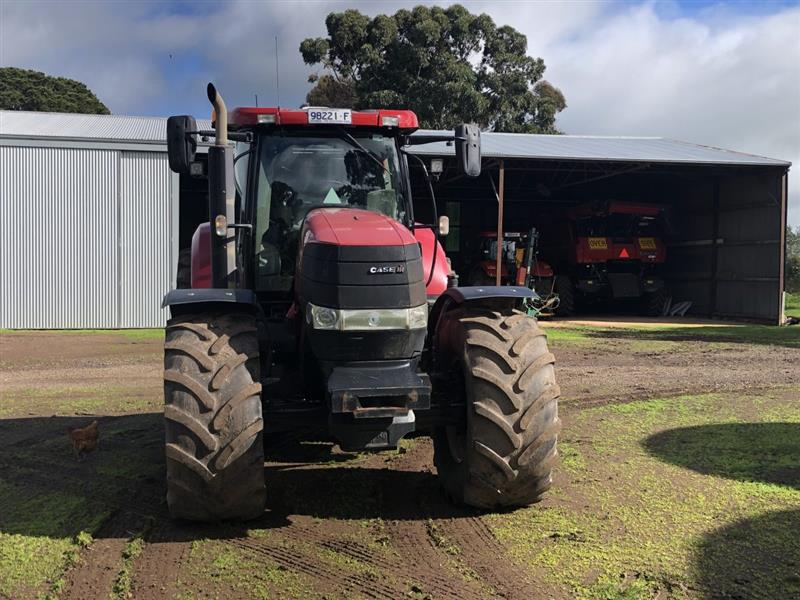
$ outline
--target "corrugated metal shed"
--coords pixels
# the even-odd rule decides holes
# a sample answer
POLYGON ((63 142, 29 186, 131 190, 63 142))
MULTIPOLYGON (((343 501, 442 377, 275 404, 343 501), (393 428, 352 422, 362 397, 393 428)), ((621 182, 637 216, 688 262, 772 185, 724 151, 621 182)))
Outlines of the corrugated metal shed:
POLYGON ((81 328, 114 327, 120 325, 117 298, 118 264, 117 257, 119 204, 108 200, 116 197, 118 186, 118 154, 101 150, 0 147, 0 219, 8 225, 3 230, 0 256, 0 328, 81 328))
POLYGON ((177 257, 179 177, 169 170, 164 139, 167 119, 106 116, 0 112, 0 220, 11 225, 0 234, 0 328, 122 328, 163 326, 167 315, 160 307, 161 297, 172 288, 177 257))
MULTIPOLYGON (((489 132, 481 135, 482 156, 486 158, 602 161, 607 162, 623 161, 630 162, 725 165, 742 165, 787 167, 792 164, 785 161, 659 137, 614 137, 555 135, 539 135, 489 132)), ((421 155, 446 156, 455 154, 454 147, 442 142, 413 147, 413 152, 421 155)), ((446 131, 421 131, 418 133, 439 134, 450 134, 446 131)))

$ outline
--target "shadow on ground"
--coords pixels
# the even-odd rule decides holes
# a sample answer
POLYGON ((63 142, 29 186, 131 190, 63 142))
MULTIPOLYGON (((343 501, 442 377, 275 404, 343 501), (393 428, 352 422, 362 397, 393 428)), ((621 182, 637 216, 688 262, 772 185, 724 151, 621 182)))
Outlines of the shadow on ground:
POLYGON ((647 438, 643 443, 646 450, 659 459, 706 474, 744 481, 760 481, 800 489, 800 423, 737 423, 713 424, 667 430, 647 438))
MULTIPOLYGON (((693 565, 693 578, 705 598, 800 598, 800 510, 795 509, 768 513, 733 523, 703 536, 695 546, 693 565)), ((667 430, 647 438, 642 444, 649 453, 660 459, 704 474, 751 482, 765 482, 800 491, 800 423, 739 423, 713 424, 667 430)))
POLYGON ((746 519, 716 530, 702 538, 697 546, 694 558, 694 579, 705 598, 800 598, 800 510, 786 510, 767 513, 751 519, 746 519))
POLYGON ((449 518, 472 517, 479 513, 471 509, 459 507, 451 503, 442 492, 435 474, 425 471, 408 471, 391 469, 352 467, 273 468, 267 467, 268 506, 273 512, 283 514, 302 514, 320 518, 353 519, 416 520, 432 518, 449 518))
POLYGON ((352 460, 356 455, 334 452, 334 445, 325 442, 300 443, 290 438, 267 450, 270 461, 265 468, 269 507, 262 517, 246 524, 195 525, 171 521, 165 501, 165 469, 163 451, 163 419, 160 413, 119 416, 26 418, 0 420, 0 438, 3 442, 0 463, 0 533, 68 539, 88 530, 95 537, 125 537, 142 532, 149 541, 185 541, 197 539, 245 537, 250 528, 266 529, 286 526, 292 514, 314 515, 323 518, 358 519, 370 518, 413 519, 468 516, 475 513, 454 507, 442 496, 435 475, 426 471, 400 471, 387 464, 387 468, 367 468, 360 466, 337 466, 338 462, 352 460), (100 449, 78 463, 71 449, 66 428, 84 426, 96 417, 99 422, 100 449))

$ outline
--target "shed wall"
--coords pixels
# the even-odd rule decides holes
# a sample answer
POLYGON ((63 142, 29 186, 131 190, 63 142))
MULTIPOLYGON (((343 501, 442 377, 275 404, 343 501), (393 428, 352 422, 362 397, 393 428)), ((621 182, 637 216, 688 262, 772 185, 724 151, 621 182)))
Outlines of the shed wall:
POLYGON ((170 272, 172 231, 171 200, 176 182, 169 171, 165 152, 131 152, 108 149, 0 146, 0 222, 12 225, 0 228, 2 252, 0 259, 0 328, 88 328, 161 327, 167 315, 158 306, 174 277, 170 272))

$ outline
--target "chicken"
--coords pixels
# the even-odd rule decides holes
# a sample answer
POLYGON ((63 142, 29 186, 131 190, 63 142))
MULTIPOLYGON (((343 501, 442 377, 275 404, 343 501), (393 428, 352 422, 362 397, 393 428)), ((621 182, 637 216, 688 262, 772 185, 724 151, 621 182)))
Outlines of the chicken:
POLYGON ((68 432, 72 446, 78 461, 82 460, 83 456, 97 449, 99 440, 98 420, 94 420, 91 424, 82 428, 68 428, 68 432))

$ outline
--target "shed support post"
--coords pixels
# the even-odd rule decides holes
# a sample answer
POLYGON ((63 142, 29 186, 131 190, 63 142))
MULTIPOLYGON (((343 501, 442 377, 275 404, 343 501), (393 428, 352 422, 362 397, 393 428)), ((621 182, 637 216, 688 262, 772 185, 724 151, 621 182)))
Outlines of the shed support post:
POLYGON ((505 172, 504 165, 504 161, 500 159, 499 166, 499 185, 498 202, 497 225, 496 260, 496 268, 495 285, 501 286, 501 275, 503 243, 503 223, 504 201, 504 176, 505 172))
POLYGON ((720 202, 720 181, 718 176, 715 176, 713 184, 713 203, 712 207, 713 215, 711 257, 711 262, 709 308, 709 315, 713 317, 717 312, 717 303, 718 283, 717 279, 718 263, 719 218, 720 202))
POLYGON ((787 250, 786 246, 787 242, 786 232, 788 219, 788 169, 779 180, 781 201, 780 210, 780 232, 779 255, 779 267, 778 296, 778 325, 782 325, 785 317, 785 288, 786 266, 787 250))

